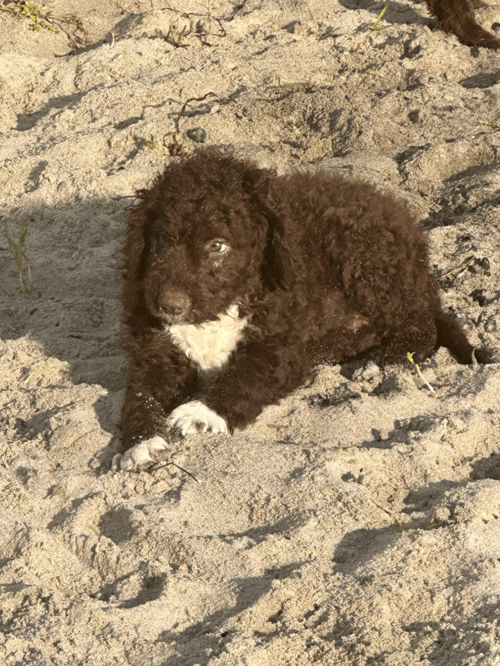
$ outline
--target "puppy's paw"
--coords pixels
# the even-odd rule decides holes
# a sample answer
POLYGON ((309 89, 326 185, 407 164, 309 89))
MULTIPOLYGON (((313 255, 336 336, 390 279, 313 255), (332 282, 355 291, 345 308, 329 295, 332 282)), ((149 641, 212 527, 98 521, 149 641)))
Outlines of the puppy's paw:
POLYGON ((167 420, 168 425, 177 430, 184 436, 195 433, 208 431, 227 434, 229 429, 225 419, 212 410, 201 401, 192 401, 178 407, 172 411, 167 420))
POLYGON ((167 442, 161 437, 157 435, 141 442, 137 444, 128 450, 122 455, 118 454, 114 456, 111 469, 115 472, 121 470, 129 472, 132 471, 137 471, 152 464, 157 461, 157 454, 168 449, 167 442))

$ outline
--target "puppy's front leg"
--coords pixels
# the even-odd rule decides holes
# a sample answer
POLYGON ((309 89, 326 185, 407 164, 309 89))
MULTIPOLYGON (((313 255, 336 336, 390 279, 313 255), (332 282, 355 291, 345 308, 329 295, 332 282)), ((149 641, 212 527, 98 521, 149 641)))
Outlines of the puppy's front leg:
POLYGON ((126 396, 122 414, 123 446, 125 453, 114 457, 112 466, 115 471, 119 469, 130 471, 142 468, 153 462, 158 453, 168 448, 168 429, 167 414, 184 400, 195 387, 195 371, 179 358, 177 362, 169 357, 164 363, 149 363, 143 359, 132 359, 126 396))
POLYGON ((113 468, 116 472, 120 469, 126 471, 133 471, 141 468, 153 462, 156 454, 168 448, 166 435, 167 427, 165 413, 161 404, 154 396, 150 388, 133 383, 128 386, 123 412, 122 427, 124 433, 123 446, 127 449, 124 455, 117 454, 113 460, 113 468))
POLYGON ((202 390, 197 394, 198 400, 184 405, 173 411, 169 418, 169 423, 184 434, 201 430, 211 430, 217 432, 233 431, 235 427, 243 427, 254 421, 265 406, 275 403, 302 383, 305 375, 303 347, 300 342, 270 339, 262 341, 249 343, 238 348, 228 365, 207 380, 202 390), (207 423, 207 427, 199 426, 205 415, 213 424, 207 423))

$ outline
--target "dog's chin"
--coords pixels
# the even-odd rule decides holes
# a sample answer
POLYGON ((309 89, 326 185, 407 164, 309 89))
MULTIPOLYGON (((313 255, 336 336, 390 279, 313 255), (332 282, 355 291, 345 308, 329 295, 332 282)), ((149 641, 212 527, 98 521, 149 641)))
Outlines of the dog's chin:
POLYGON ((166 326, 181 325, 185 325, 192 324, 196 323, 191 315, 187 314, 179 315, 172 315, 167 313, 161 312, 154 313, 166 326))
POLYGON ((238 304, 231 304, 215 314, 192 310, 186 313, 179 315, 175 315, 161 311, 155 311, 151 314, 160 319, 165 326, 191 325, 198 326, 213 321, 217 321, 222 316, 227 314, 233 317, 238 317, 238 304))
POLYGON ((213 317, 209 316, 204 316, 203 314, 196 312, 183 313, 182 315, 174 315, 160 311, 153 314, 159 318, 165 326, 184 325, 200 325, 208 321, 217 319, 217 315, 213 317))

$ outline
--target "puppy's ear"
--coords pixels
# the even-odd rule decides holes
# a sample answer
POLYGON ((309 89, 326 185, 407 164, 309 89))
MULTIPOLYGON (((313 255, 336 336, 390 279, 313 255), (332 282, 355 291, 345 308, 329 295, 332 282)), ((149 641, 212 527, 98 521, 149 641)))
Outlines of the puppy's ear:
POLYGON ((152 224, 154 217, 154 207, 155 201, 154 192, 150 190, 141 190, 136 195, 142 200, 130 213, 127 224, 125 244, 124 248, 125 262, 124 269, 123 300, 127 321, 132 328, 138 312, 145 310, 144 297, 142 291, 142 280, 144 276, 149 258, 148 248, 151 242, 152 224))
POLYGON ((266 203, 260 201, 260 208, 266 219, 268 224, 267 233, 267 240, 263 255, 263 261, 261 265, 262 279, 271 291, 278 288, 288 290, 292 288, 296 280, 297 262, 294 253, 287 240, 283 221, 278 214, 266 203))
POLYGON ((124 251, 126 259, 126 279, 130 281, 140 280, 144 273, 146 266, 147 259, 145 251, 149 245, 151 234, 151 229, 155 214, 156 205, 155 188, 151 190, 139 190, 136 195, 140 200, 139 204, 132 210, 128 218, 124 251))
POLYGON ((274 171, 258 168, 252 165, 246 165, 243 180, 244 188, 250 196, 251 202, 267 222, 267 232, 261 266, 261 273, 263 281, 270 290, 280 289, 289 290, 295 282, 297 265, 296 258, 287 240, 283 221, 283 217, 286 213, 280 209, 279 203, 273 201, 272 190, 272 181, 276 176, 274 171))

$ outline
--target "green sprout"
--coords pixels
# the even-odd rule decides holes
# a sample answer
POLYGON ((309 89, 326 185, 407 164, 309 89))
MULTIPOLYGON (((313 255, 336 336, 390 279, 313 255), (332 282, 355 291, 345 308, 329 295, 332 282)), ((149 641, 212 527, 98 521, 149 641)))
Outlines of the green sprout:
POLYGON ((439 529, 451 525, 455 524, 456 521, 452 520, 443 520, 437 517, 438 516, 434 516, 429 519, 420 520, 413 521, 407 524, 403 524, 398 521, 398 527, 399 531, 404 532, 411 530, 419 529, 425 531, 430 531, 435 529, 439 529))
POLYGON ((36 32, 46 29, 56 33, 60 33, 60 29, 55 25, 51 24, 50 20, 51 16, 51 10, 50 9, 32 2, 21 2, 15 4, 12 6, 7 6, 5 11, 6 11, 19 19, 25 18, 29 19, 28 30, 36 32))
POLYGON ((372 74, 380 76, 382 78, 387 78, 381 73, 380 68, 381 67, 377 66, 374 65, 368 69, 368 72, 372 73, 372 74))
POLYGON ((7 223, 5 223, 4 236, 7 241, 13 257, 19 277, 21 289, 22 293, 28 293, 31 289, 32 285, 31 278, 31 271, 29 263, 25 253, 25 244, 29 222, 30 222, 29 218, 22 221, 20 227, 17 242, 10 237, 8 232, 7 223))
POLYGON ((212 0, 206 0, 206 2, 202 4, 203 3, 197 3, 205 8, 209 17, 212 17, 213 9, 213 5, 211 1, 212 0))
POLYGON ((439 397, 429 382, 426 381, 421 372, 418 364, 413 360, 413 356, 415 352, 412 353, 408 352, 407 355, 408 360, 410 361, 415 368, 419 376, 427 387, 428 387, 432 394, 434 398, 435 398, 439 397))
MULTIPOLYGON (((387 10, 390 4, 390 0, 389 0, 384 7, 378 16, 373 24, 369 26, 369 31, 365 35, 359 46, 357 48, 363 44, 366 40, 370 38, 370 32, 380 32, 387 29, 390 26, 384 25, 379 25, 380 22, 387 10)), ((380 69, 376 67, 371 67, 368 71, 382 76, 378 70, 380 69)))
POLYGON ((155 136, 153 135, 152 134, 150 139, 146 141, 146 144, 150 149, 155 150, 159 149, 159 145, 157 140, 155 136))
POLYGON ((375 31, 385 30, 388 26, 382 26, 378 25, 381 20, 386 12, 389 6, 390 2, 387 2, 387 3, 377 18, 372 26, 370 26, 370 30, 375 31))
POLYGON ((57 34, 63 32, 66 36, 72 48, 79 48, 86 44, 87 36, 82 19, 74 15, 60 16, 54 16, 51 8, 31 2, 23 0, 4 0, 3 6, 0 6, 0 11, 3 11, 18 19, 28 19, 28 30, 35 32, 47 30, 57 34))
POLYGON ((169 152, 165 149, 161 147, 156 137, 157 136, 151 135, 150 139, 146 141, 146 146, 152 150, 157 150, 163 155, 169 155, 169 152))

